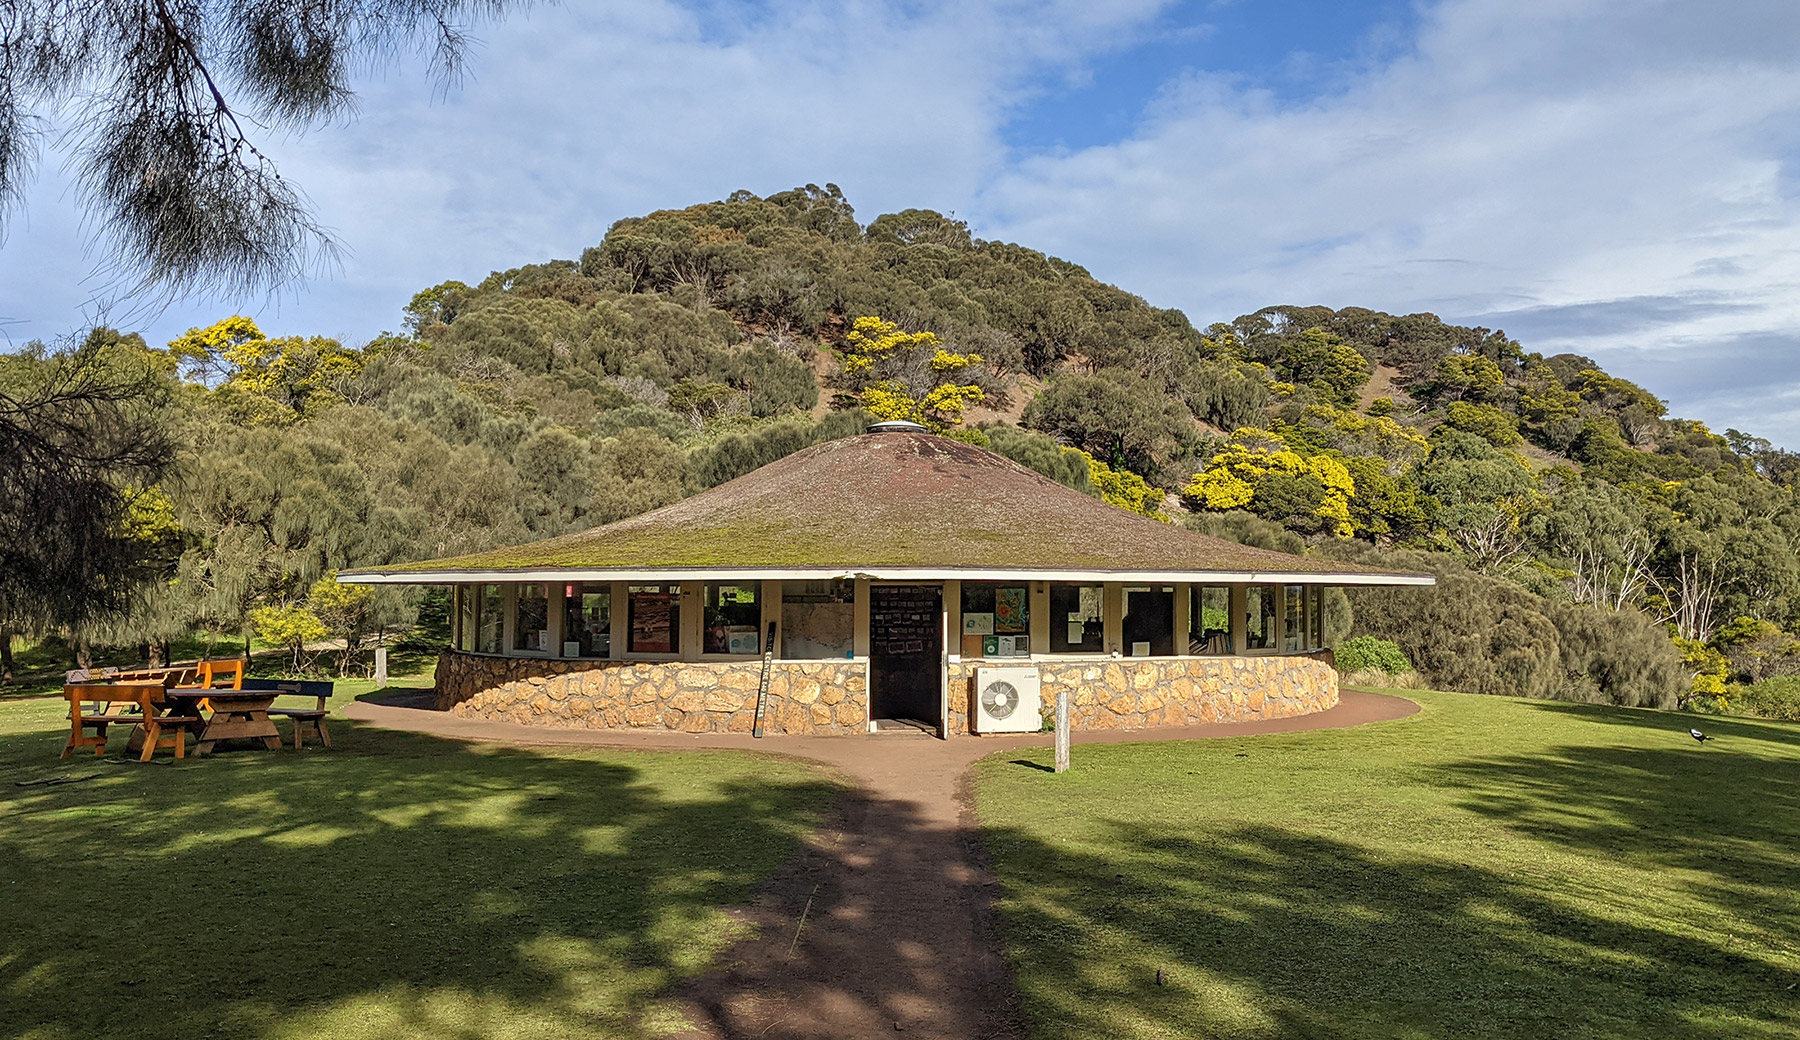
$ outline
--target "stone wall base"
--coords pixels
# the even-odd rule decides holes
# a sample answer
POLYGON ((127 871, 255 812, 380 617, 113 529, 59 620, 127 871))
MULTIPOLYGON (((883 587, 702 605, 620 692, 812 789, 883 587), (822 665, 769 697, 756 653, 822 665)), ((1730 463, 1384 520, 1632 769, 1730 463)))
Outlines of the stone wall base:
MULTIPOLYGON (((464 717, 558 727, 601 729, 640 728, 692 732, 751 732, 761 662, 627 662, 494 657, 450 651, 440 655, 436 676, 437 707, 464 717)), ((1328 656, 1291 656, 1039 661, 1044 712, 1050 711, 1061 688, 1070 692, 1073 730, 1119 730, 1290 717, 1324 710, 1338 704, 1337 673, 1328 656)), ((774 663, 764 729, 776 734, 841 734, 866 732, 869 715, 868 669, 865 662, 826 660, 774 663)), ((980 662, 950 663, 947 733, 967 735, 980 662)))
MULTIPOLYGON (((609 729, 643 728, 688 732, 751 732, 762 662, 628 662, 494 657, 451 651, 441 654, 436 671, 436 706, 464 717, 568 728, 609 729)), ((866 664, 848 661, 775 662, 765 717, 765 732, 781 734, 853 733, 867 730, 868 702, 866 664)))
MULTIPOLYGON (((1044 713, 1052 711, 1060 688, 1070 692, 1072 730, 1121 730, 1290 717, 1325 710, 1338 704, 1338 675, 1327 653, 1313 656, 1255 656, 1071 661, 1067 663, 1038 661, 1044 713)), ((949 733, 966 735, 977 692, 976 681, 982 662, 959 662, 950 664, 949 733)))

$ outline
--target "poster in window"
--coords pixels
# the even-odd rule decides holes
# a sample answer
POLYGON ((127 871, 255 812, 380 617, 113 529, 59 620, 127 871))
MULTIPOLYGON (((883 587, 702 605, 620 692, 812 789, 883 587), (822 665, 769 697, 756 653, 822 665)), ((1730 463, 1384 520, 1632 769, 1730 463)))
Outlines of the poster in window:
POLYGON ((1081 586, 1078 593, 1079 611, 1083 618, 1098 618, 1101 614, 1100 594, 1101 588, 1094 586, 1081 586))
POLYGON ((1016 634, 1027 631, 1026 610, 1026 590, 1022 588, 999 588, 995 590, 994 615, 994 632, 998 634, 1016 634))
POLYGON ((672 598, 666 593, 634 594, 631 613, 632 633, 632 647, 636 652, 653 653, 673 653, 672 610, 672 598))
POLYGON ((999 637, 989 635, 983 637, 983 656, 990 658, 999 656, 999 637))
POLYGON ((964 635, 980 635, 984 636, 995 634, 995 613, 981 612, 979 613, 965 613, 962 617, 964 635))

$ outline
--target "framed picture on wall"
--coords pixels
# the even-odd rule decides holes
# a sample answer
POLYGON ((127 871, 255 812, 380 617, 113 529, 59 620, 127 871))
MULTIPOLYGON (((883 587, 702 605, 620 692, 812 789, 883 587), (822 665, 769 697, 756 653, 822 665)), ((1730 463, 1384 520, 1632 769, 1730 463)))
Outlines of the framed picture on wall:
POLYGON ((993 617, 995 634, 1015 634, 1027 631, 1026 598, 1026 590, 1022 588, 997 588, 994 593, 995 600, 993 617))
POLYGON ((980 613, 966 613, 962 615, 963 634, 987 636, 995 634, 995 613, 989 612, 980 613))

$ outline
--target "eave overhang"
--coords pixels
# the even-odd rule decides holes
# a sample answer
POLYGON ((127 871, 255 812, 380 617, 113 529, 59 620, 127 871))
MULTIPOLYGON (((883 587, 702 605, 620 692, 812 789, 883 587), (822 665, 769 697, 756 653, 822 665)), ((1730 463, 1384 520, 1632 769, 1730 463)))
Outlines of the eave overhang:
POLYGON ((1376 571, 1206 570, 1033 569, 896 567, 846 568, 525 568, 493 569, 392 570, 373 568, 342 572, 337 580, 349 584, 449 585, 471 583, 617 581, 646 584, 691 581, 757 581, 857 579, 886 582, 993 581, 1042 581, 1068 583, 1092 583, 1309 584, 1345 586, 1431 586, 1437 583, 1433 574, 1376 571))

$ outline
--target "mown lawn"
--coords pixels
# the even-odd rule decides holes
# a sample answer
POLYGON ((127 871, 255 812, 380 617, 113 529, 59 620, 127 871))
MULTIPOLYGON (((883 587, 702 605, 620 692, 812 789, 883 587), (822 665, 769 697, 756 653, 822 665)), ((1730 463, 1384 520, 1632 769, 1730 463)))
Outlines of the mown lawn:
POLYGON ((136 1037, 543 1038, 652 1036, 680 1025, 667 997, 682 978, 704 970, 740 930, 720 908, 745 901, 816 823, 839 789, 802 765, 737 753, 508 749, 464 744, 333 722, 334 750, 228 752, 175 764, 165 751, 152 763, 57 757, 66 729, 61 701, 0 702, 0 1036, 40 1038, 136 1037), (92 778, 53 787, 19 784, 63 775, 92 778))
POLYGON ((1071 774, 1047 774, 1048 750, 1003 754, 979 764, 975 794, 986 843, 1001 879, 1005 938, 1035 1038, 1372 1037, 1743 1038, 1800 1036, 1800 725, 1706 718, 1697 723, 1719 739, 1700 746, 1686 735, 1693 716, 1438 693, 1411 693, 1424 709, 1411 719, 1350 730, 1177 744, 1077 747, 1071 774))

